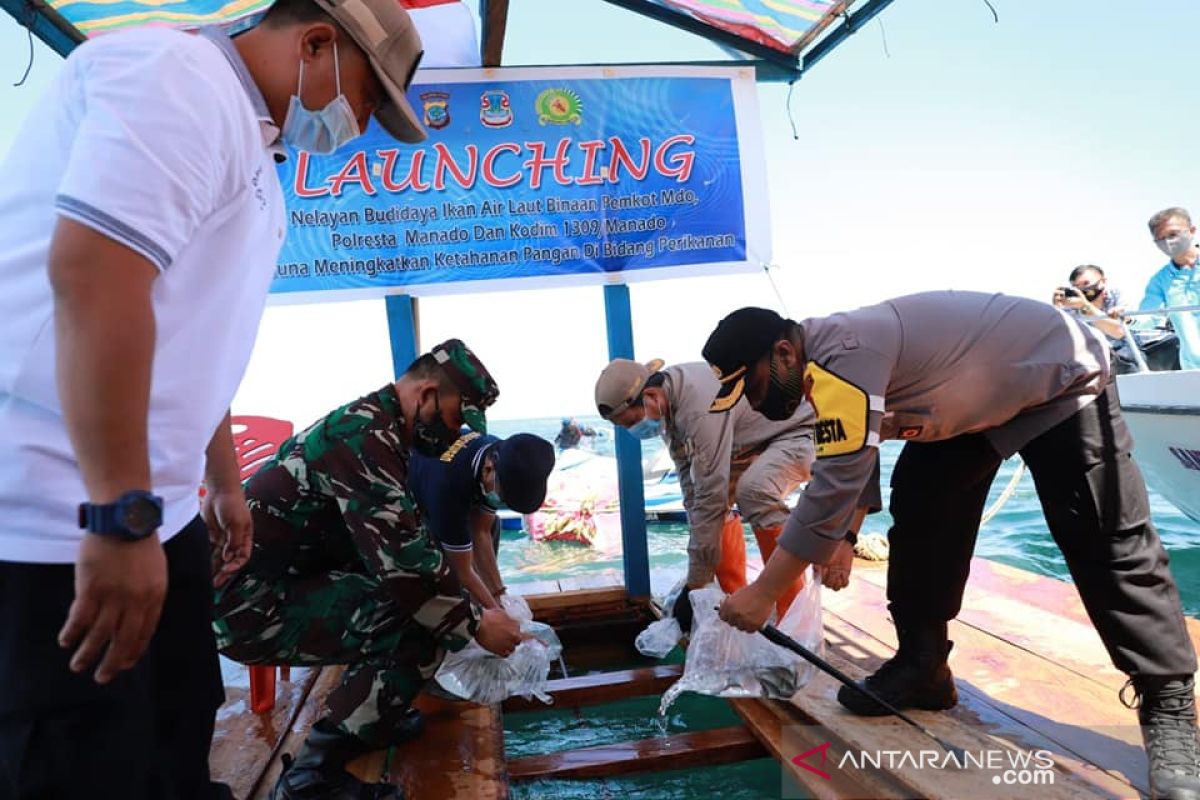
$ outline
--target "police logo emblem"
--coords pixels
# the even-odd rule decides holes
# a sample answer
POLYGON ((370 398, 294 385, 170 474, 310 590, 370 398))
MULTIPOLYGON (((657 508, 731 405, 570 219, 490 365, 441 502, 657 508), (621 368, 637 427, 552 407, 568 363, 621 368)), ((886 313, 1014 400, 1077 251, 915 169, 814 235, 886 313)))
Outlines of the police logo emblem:
POLYGON ((495 128, 505 127, 513 123, 513 114, 508 93, 502 90, 489 90, 482 93, 481 98, 480 122, 486 127, 495 128))
POLYGON ((583 105, 581 100, 577 94, 567 89, 547 89, 539 94, 534 104, 538 114, 539 125, 553 124, 557 125, 570 124, 581 125, 583 105))
POLYGON ((449 93, 433 91, 420 94, 423 105, 424 126, 433 129, 441 129, 447 127, 450 123, 449 93))

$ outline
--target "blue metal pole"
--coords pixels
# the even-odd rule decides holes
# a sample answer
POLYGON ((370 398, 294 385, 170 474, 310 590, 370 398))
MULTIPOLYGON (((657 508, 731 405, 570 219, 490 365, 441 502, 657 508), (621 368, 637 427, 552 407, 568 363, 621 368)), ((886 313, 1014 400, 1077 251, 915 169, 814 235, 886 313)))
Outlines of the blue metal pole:
POLYGON ((388 295, 385 299, 394 372, 395 377, 399 378, 420 353, 416 299, 408 295, 388 295))
MULTIPOLYGON (((618 426, 615 441, 617 462, 625 586, 630 597, 650 597, 649 561, 646 528, 641 445, 639 440, 618 426)), ((605 285, 604 291, 609 358, 634 358, 634 351, 630 295, 628 287, 623 285, 605 285)))

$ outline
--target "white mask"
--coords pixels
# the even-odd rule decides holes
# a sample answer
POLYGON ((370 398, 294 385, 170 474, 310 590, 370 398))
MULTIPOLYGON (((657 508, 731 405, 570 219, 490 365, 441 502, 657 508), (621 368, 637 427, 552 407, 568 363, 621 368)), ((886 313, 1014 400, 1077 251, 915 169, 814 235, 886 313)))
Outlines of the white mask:
POLYGON ((340 64, 336 42, 333 42, 337 96, 320 111, 312 111, 304 107, 299 95, 302 89, 304 64, 301 60, 297 93, 292 95, 281 133, 284 141, 297 149, 320 155, 329 155, 361 134, 356 117, 348 101, 342 93, 340 85, 340 64))

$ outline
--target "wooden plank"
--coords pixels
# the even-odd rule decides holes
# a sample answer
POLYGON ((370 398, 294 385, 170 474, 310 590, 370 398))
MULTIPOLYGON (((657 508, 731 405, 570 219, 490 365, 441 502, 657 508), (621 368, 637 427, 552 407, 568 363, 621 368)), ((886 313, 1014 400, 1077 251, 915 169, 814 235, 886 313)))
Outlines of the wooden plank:
MULTIPOLYGON (((1044 748, 1054 753, 1065 778, 1078 779, 1102 796, 1126 796, 1136 787, 1145 791, 1146 764, 1134 715, 1119 704, 1115 696, 1060 665, 960 623, 952 622, 950 638, 957 643, 950 662, 959 686, 960 706, 950 712, 922 715, 935 731, 957 744, 990 737, 1017 747, 1044 748)), ((880 588, 860 579, 841 592, 826 594, 827 647, 839 658, 847 661, 851 676, 873 671, 895 646, 894 630, 886 615, 886 601, 880 588)), ((837 686, 827 686, 827 696, 813 696, 808 690, 792 701, 808 715, 831 726, 847 717, 834 698, 837 686)), ((855 723, 842 732, 848 740, 878 747, 877 736, 894 737, 871 720, 850 717, 855 723)), ((923 793, 936 789, 922 773, 903 776, 923 793)), ((912 747, 912 733, 908 733, 906 746, 912 747)), ((958 786, 965 793, 970 782, 958 786)), ((895 741, 905 745, 905 736, 895 741)))
MULTIPOLYGON (((577 707, 660 693, 664 691, 682 675, 682 665, 663 665, 646 668, 606 672, 570 678, 547 681, 547 692, 553 697, 553 708, 577 707)), ((510 698, 503 703, 502 710, 506 712, 541 710, 551 707, 536 699, 530 700, 518 696, 510 698)))
POLYGON ((218 712, 210 755, 210 769, 214 778, 229 785, 237 797, 243 797, 252 792, 302 707, 316 680, 319 670, 301 669, 292 671, 291 681, 277 680, 275 707, 267 714, 257 714, 250 710, 247 667, 231 662, 223 662, 222 669, 226 684, 226 701, 218 712))
POLYGON ((513 760, 508 763, 509 775, 512 780, 568 778, 600 778, 643 772, 722 764, 762 757, 767 754, 763 746, 746 727, 741 725, 723 728, 586 748, 513 760))
MULTIPOLYGON (((482 706, 466 702, 457 702, 422 694, 413 704, 425 717, 425 728, 420 736, 396 747, 392 756, 387 780, 404 789, 406 798, 469 798, 483 800, 504 800, 508 795, 508 780, 504 755, 502 719, 497 705, 482 706)), ((378 751, 349 764, 349 770, 364 781, 378 782, 384 779, 387 751, 378 751)))
MULTIPOLYGON (((1113 691, 1119 691, 1128 677, 1114 667, 1094 627, 1088 618, 1073 584, 1028 572, 977 557, 972 563, 972 573, 966 588, 958 621, 1049 659, 1113 691)), ((857 561, 853 575, 886 591, 886 569, 872 566, 860 570, 857 561)), ((1188 618, 1188 629, 1194 645, 1200 652, 1200 621, 1188 618)))
POLYGON ((294 755, 298 752, 311 727, 325 712, 325 698, 340 684, 344 667, 325 667, 317 671, 312 687, 298 713, 292 720, 273 755, 267 761, 258 763, 261 773, 258 783, 243 795, 235 792, 235 796, 266 800, 282 770, 281 754, 286 753, 294 755))
MULTIPOLYGON (((846 798, 879 798, 904 796, 906 787, 882 774, 873 774, 865 770, 825 769, 828 778, 797 765, 792 759, 801 754, 823 745, 829 739, 822 729, 805 723, 790 705, 769 700, 747 699, 729 699, 730 704, 768 751, 805 791, 806 795, 817 800, 842 800, 846 798), (785 727, 788 732, 787 743, 784 736, 785 727)), ((818 762, 813 762, 813 766, 820 766, 818 762)))
POLYGON ((604 588, 578 589, 561 591, 553 594, 531 595, 525 597, 535 615, 547 611, 576 606, 587 606, 599 603, 628 602, 628 596, 623 586, 613 586, 604 588))

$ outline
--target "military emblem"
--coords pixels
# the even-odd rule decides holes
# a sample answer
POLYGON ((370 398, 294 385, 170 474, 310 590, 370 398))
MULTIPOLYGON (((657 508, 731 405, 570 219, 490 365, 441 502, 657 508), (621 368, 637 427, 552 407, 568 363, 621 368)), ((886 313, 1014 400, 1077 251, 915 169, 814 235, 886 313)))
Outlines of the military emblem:
POLYGON ((511 124, 513 120, 513 114, 510 104, 510 100, 507 92, 503 90, 489 90, 482 93, 481 102, 480 121, 485 127, 498 128, 505 127, 511 124))
POLYGON ((429 128, 440 129, 447 127, 450 123, 449 94, 444 92, 432 91, 420 94, 423 106, 424 125, 429 128))
POLYGON ((582 102, 577 94, 567 89, 547 89, 539 94, 535 103, 540 125, 554 124, 558 125, 567 124, 581 124, 583 107, 582 102))

